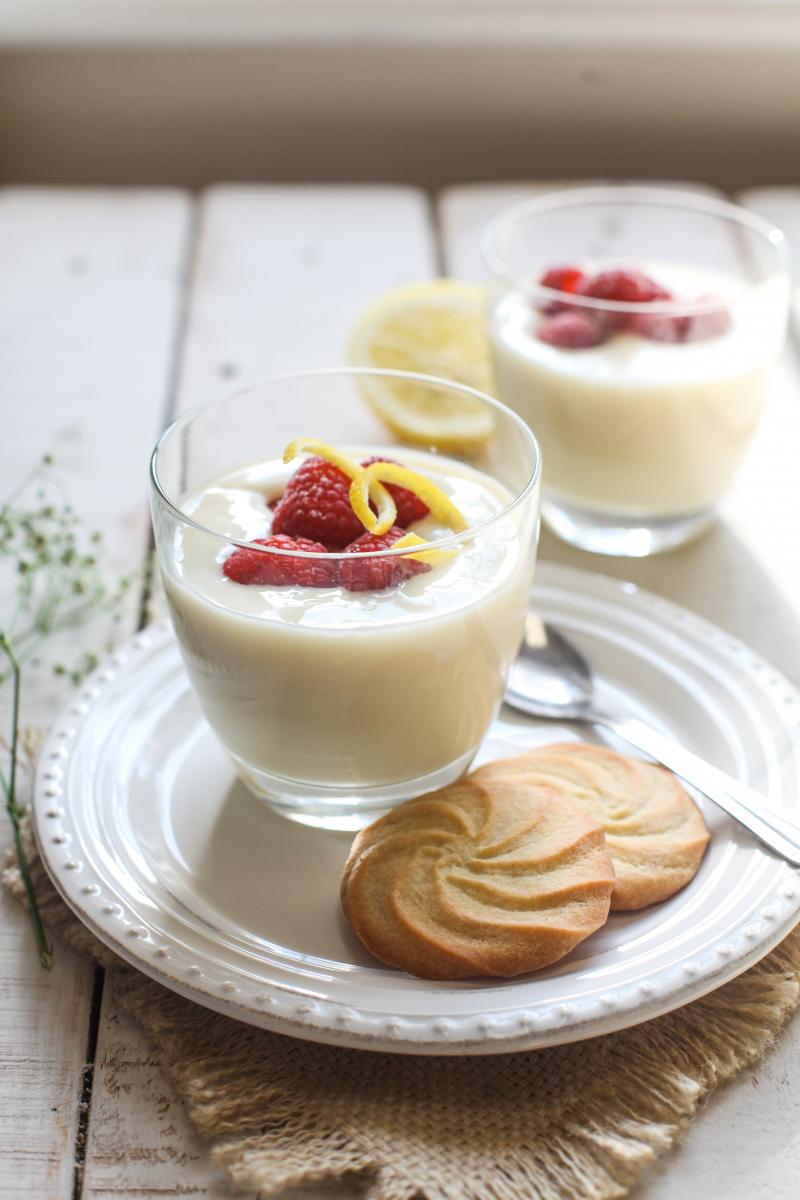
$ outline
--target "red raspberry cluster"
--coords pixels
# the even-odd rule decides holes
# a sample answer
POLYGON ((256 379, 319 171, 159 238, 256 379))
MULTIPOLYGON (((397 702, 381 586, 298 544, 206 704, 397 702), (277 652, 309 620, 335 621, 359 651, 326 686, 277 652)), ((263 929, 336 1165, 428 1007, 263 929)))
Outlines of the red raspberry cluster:
MULTIPOLYGON (((320 587, 341 586, 352 591, 383 590, 430 568, 426 563, 403 556, 387 559, 335 559, 305 558, 267 552, 272 550, 299 551, 321 555, 339 552, 355 556, 388 549, 405 534, 409 525, 427 515, 429 509, 415 493, 396 485, 385 485, 394 498, 397 510, 396 524, 381 537, 368 533, 353 511, 349 499, 350 478, 333 464, 317 456, 306 459, 291 478, 283 495, 274 507, 271 535, 253 543, 265 547, 266 552, 248 548, 238 548, 225 559, 222 569, 227 578, 238 584, 320 587)), ((361 465, 391 460, 372 457, 361 465)))
MULTIPOLYGON (((708 339, 724 333, 730 325, 730 312, 721 304, 691 317, 657 313, 627 313, 623 311, 604 310, 573 304, 567 298, 548 302, 542 310, 546 315, 536 331, 539 339, 551 345, 566 349, 583 349, 602 344, 616 332, 626 330, 648 339, 665 342, 682 342, 708 339)), ((628 269, 611 269, 588 276, 575 265, 549 268, 539 279, 540 286, 570 295, 609 302, 645 304, 670 301, 674 298, 669 291, 644 273, 628 269)), ((699 302, 710 304, 714 297, 699 297, 699 302)))

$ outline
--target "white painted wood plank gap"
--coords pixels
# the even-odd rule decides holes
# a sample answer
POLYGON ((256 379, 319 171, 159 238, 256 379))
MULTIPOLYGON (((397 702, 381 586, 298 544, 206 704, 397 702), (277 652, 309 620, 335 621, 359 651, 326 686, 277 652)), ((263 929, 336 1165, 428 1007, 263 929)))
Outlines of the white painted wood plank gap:
POLYGON ((202 203, 199 236, 179 394, 179 408, 254 384, 273 373, 345 364, 347 333, 356 315, 383 290, 430 275, 434 270, 434 253, 428 202, 422 193, 405 187, 218 187, 207 193, 202 203))
MULTIPOLYGON (((55 454, 71 503, 90 525, 105 532, 116 567, 125 571, 142 567, 147 542, 145 508, 148 451, 162 419, 173 361, 174 340, 180 307, 191 205, 188 197, 169 191, 69 191, 12 188, 0 191, 0 367, 6 435, 0 442, 0 468, 4 495, 47 450, 55 454)), ((39 968, 27 918, 3 894, 0 936, 0 1008, 3 1012, 0 1087, 0 1196, 13 1200, 68 1200, 72 1196, 79 1095, 89 1027, 94 966, 58 945, 51 972, 39 968)), ((46 724, 65 695, 44 671, 26 679, 25 721, 46 724)), ((7 613, 12 582, 0 580, 0 608, 7 613)))
POLYGON ((108 971, 106 979, 82 1200, 142 1200, 146 1197, 187 1198, 194 1200, 236 1200, 209 1159, 208 1149, 194 1129, 165 1072, 156 1051, 119 1003, 116 972, 108 971))
POLYGON ((132 547, 140 551, 146 528, 147 457, 167 402, 183 276, 189 217, 189 198, 175 191, 0 190, 0 351, 3 373, 3 407, 12 432, 0 442, 0 471, 8 488, 14 487, 42 453, 52 451, 65 477, 73 506, 108 537, 117 565, 130 568, 132 547))
MULTIPOLYGON (((163 418, 174 366, 174 342, 182 300, 190 211, 189 197, 171 190, 102 190, 11 188, 0 191, 0 365, 2 369, 2 408, 12 434, 0 441, 0 473, 6 495, 46 452, 52 453, 68 500, 89 527, 103 533, 108 563, 120 574, 142 570, 149 531, 146 500, 148 455, 163 418)), ((47 724, 62 700, 63 689, 48 669, 27 671, 23 717, 28 723, 47 724)), ((71 631, 53 640, 53 652, 74 660, 82 641, 96 649, 97 631, 89 630, 77 640, 71 631)), ((131 594, 130 618, 138 606, 135 589, 131 594)), ((10 583, 0 578, 0 600, 10 583)))
MULTIPOLYGON (((437 269, 429 203, 423 193, 401 187, 223 187, 214 188, 202 200, 178 400, 180 408, 257 382, 269 373, 344 364, 347 333, 360 311, 385 289, 434 275, 437 269)), ((99 1036, 83 1200, 113 1200, 182 1195, 220 1200, 226 1192, 166 1078, 155 1053, 117 1004, 113 972, 108 981, 99 1036)), ((293 1200, 312 1194, 295 1192, 293 1200)), ((334 1194, 351 1196, 352 1188, 334 1194)))

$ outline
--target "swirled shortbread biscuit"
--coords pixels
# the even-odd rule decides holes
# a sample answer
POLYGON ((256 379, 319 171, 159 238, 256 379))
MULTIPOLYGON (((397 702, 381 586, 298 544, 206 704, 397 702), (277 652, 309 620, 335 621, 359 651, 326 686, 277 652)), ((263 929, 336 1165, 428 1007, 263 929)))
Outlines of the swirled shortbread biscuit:
POLYGON ((427 979, 454 979, 478 976, 511 976, 535 970, 561 958, 606 921, 615 880, 601 825, 580 807, 564 801, 558 792, 520 781, 499 779, 490 786, 468 779, 401 805, 356 835, 343 875, 341 889, 343 909, 355 932, 370 951, 385 962, 427 979))
POLYGON ((677 778, 664 768, 639 759, 627 757, 604 747, 581 743, 547 745, 512 758, 495 761, 477 770, 470 778, 491 789, 502 779, 514 779, 556 789, 568 803, 576 803, 603 824, 607 844, 612 856, 617 882, 611 901, 612 910, 635 910, 670 897, 694 878, 710 837, 700 812, 677 778))

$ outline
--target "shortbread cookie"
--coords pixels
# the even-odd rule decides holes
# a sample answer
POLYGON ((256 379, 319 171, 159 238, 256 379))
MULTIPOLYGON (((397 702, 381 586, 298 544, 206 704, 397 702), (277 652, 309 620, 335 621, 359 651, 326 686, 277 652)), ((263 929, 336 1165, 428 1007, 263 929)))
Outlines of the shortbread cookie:
POLYGON ((454 979, 478 976, 512 976, 542 968, 565 955, 606 921, 615 880, 601 825, 580 807, 565 801, 558 792, 521 781, 499 779, 489 786, 467 779, 395 808, 356 836, 343 875, 341 889, 343 909, 355 932, 370 951, 382 961, 428 979, 454 979))
POLYGON ((551 744, 513 758, 496 761, 476 770, 470 778, 491 789, 501 779, 513 779, 557 789, 566 802, 576 802, 603 825, 617 880, 611 903, 612 910, 635 910, 668 898, 694 878, 710 838, 699 810, 676 777, 661 766, 622 755, 607 748, 582 743, 551 744))

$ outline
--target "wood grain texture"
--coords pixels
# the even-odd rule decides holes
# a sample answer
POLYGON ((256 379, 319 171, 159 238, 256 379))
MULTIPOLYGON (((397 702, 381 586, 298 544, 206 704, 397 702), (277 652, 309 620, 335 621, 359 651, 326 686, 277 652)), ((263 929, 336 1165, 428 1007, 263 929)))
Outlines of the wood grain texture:
MULTIPOLYGON (((721 520, 701 539, 672 553, 643 560, 605 558, 575 551, 544 531, 539 557, 632 580, 698 612, 744 639, 800 685, 800 550, 795 528, 800 502, 797 449, 800 444, 800 361, 791 345, 774 379, 765 416, 734 489, 724 502, 721 520)), ((800 1022, 796 1018, 767 1059, 712 1097, 705 1112, 691 1126, 684 1145, 657 1165, 631 1195, 631 1200, 678 1200, 703 1196, 742 1200, 789 1200, 795 1196, 800 1165, 800 1022)), ((448 271, 465 278, 483 278, 478 244, 481 225, 510 200, 519 198, 520 188, 494 186, 450 189, 440 200, 439 219, 448 271)), ((800 190, 796 207, 759 206, 759 211, 796 232, 795 256, 800 257, 800 190)))
MULTIPOLYGON (((0 471, 5 496, 46 452, 52 453, 68 499, 89 528, 103 532, 110 568, 119 573, 142 570, 148 537, 147 492, 148 456, 163 418, 171 381, 175 336, 180 313, 190 212, 188 198, 172 191, 90 191, 11 188, 0 192, 0 359, 3 405, 12 434, 0 439, 0 471)), ((48 670, 27 674, 23 720, 46 725, 62 701, 63 691, 48 670)), ((75 654, 78 645, 98 646, 98 629, 89 629, 76 640, 72 631, 52 643, 52 655, 75 654)), ((0 604, 5 612, 10 578, 0 578, 0 604)), ((139 601, 132 594, 128 620, 134 620, 139 601)))
MULTIPOLYGON (((178 394, 179 408, 248 385, 274 372, 344 364, 347 332, 358 313, 385 289, 430 276, 436 270, 428 201, 421 193, 401 188, 219 187, 203 197, 178 394)), ((112 972, 107 989, 100 1029, 84 1188, 85 1200, 187 1195, 219 1200, 219 1179, 200 1147, 152 1052, 119 1008, 112 972)), ((350 1195, 339 1190, 327 1195, 350 1195)))
POLYGON ((45 972, 39 967, 30 926, 14 900, 4 894, 0 900, 0 1005, 2 1009, 0 1096, 0 1196, 7 1200, 40 1200, 51 1197, 67 1200, 71 1193, 82 1067, 85 1056, 93 975, 93 965, 59 945, 52 970, 45 972))
POLYGON ((268 374, 344 364, 347 334, 356 315, 383 291, 434 273, 434 253, 428 201, 421 193, 406 188, 359 187, 218 187, 204 197, 178 400, 179 408, 257 383, 268 374))
MULTIPOLYGON (((54 453, 71 502, 90 524, 106 534, 113 564, 122 571, 141 566, 146 546, 146 456, 161 420, 171 369, 189 215, 188 199, 168 191, 119 192, 6 189, 0 193, 0 367, 6 435, 0 442, 0 467, 5 495, 46 450, 54 453)), ((3 894, 0 936, 0 1003, 3 1012, 0 1087, 0 1195, 13 1200, 68 1200, 73 1188, 75 1142, 94 973, 93 966, 59 945, 51 972, 39 968, 27 917, 3 894)), ((25 679, 24 720, 46 724, 64 699, 64 690, 45 669, 25 679)), ((0 582, 0 621, 9 613, 11 580, 5 575, 0 582)), ((135 597, 127 620, 133 625, 138 605, 135 597)), ((89 630, 86 644, 96 644, 97 632, 89 630)), ((8 717, 7 694, 2 695, 2 714, 8 717)))
MULTIPOLYGON (((735 489, 724 508, 724 522, 688 551, 695 560, 678 586, 686 587, 689 576, 698 582, 700 555, 706 564, 708 608, 713 607, 712 581, 716 581, 724 615, 716 618, 755 646, 799 685, 800 551, 794 525, 800 505, 800 486, 796 463, 800 429, 800 230, 800 189, 759 189, 736 196, 737 201, 782 227, 792 247, 795 283, 794 321, 798 340, 787 351, 774 383, 768 411, 735 489)), ((796 1016, 770 1055, 720 1093, 716 1093, 675 1154, 660 1162, 629 1200, 682 1200, 690 1194, 726 1197, 730 1200, 794 1200, 800 1175, 800 1021, 796 1016)))
POLYGON ((137 1024, 119 1007, 116 974, 111 970, 107 975, 96 1067, 83 1200, 110 1200, 114 1197, 199 1197, 203 1200, 220 1200, 231 1195, 209 1161, 207 1151, 191 1125, 166 1076, 155 1049, 149 1045, 137 1024))
MULTIPOLYGON (((384 288, 430 275, 437 270, 425 197, 405 188, 217 188, 204 199, 178 397, 180 406, 253 382, 271 371, 342 362, 345 333, 358 309, 384 288)), ((800 682, 797 616, 800 586, 791 516, 797 509, 798 363, 789 353, 773 390, 772 409, 719 525, 694 545, 659 559, 619 562, 582 555, 544 537, 541 556, 629 578, 698 610, 742 636, 800 682)), ((74 1135, 90 983, 87 967, 62 953, 48 982, 31 962, 27 928, 14 910, 0 934, 0 969, 9 972, 0 988, 13 1019, 4 1026, 14 1040, 4 1058, 12 1063, 0 1082, 0 1197, 70 1200, 74 1135)), ((83 1196, 92 1200, 141 1200, 181 1195, 219 1200, 227 1194, 168 1084, 157 1057, 120 1008, 113 973, 107 983, 100 1027, 83 1196)), ((787 1200, 794 1196, 800 1163, 800 1107, 796 1084, 800 1070, 800 1028, 795 1021, 771 1056, 712 1101, 677 1154, 664 1161, 635 1193, 635 1200, 675 1200, 704 1195, 732 1200, 787 1200)), ((477 234, 489 215, 520 195, 499 186, 449 190, 439 209, 446 259, 455 273, 478 276, 477 234)), ((106 513, 111 528, 145 531, 136 514, 145 499, 144 481, 130 473, 125 484, 125 505, 132 518, 106 513)), ((78 452, 70 475, 90 499, 97 484, 92 458, 78 452)), ((56 408, 44 380, 34 432, 54 426, 56 408)), ((27 335, 29 318, 20 311, 13 343, 27 335)), ((30 348, 17 377, 35 379, 30 348)), ((5 290, 0 277, 0 317, 17 310, 14 303, 2 308, 5 290)), ((69 379, 67 339, 58 371, 69 379)), ((37 694, 35 706, 45 718, 51 701, 37 694)), ((335 1189, 321 1194, 351 1198, 355 1189, 335 1189)), ((292 1193, 296 1200, 320 1196, 316 1190, 292 1193)), ((63 193, 68 210, 78 197, 63 193)), ((133 197, 117 194, 123 208, 133 197)), ((53 246, 69 243, 57 234, 53 246)))
POLYGON ((629 1195, 628 1200, 723 1200, 796 1200, 800 1163, 800 1099, 797 1092, 800 1075, 800 1020, 797 1015, 781 1035, 775 1049, 753 1068, 747 1070, 727 1087, 713 1094, 676 1150, 657 1163, 629 1195))

